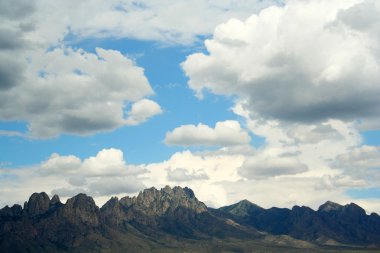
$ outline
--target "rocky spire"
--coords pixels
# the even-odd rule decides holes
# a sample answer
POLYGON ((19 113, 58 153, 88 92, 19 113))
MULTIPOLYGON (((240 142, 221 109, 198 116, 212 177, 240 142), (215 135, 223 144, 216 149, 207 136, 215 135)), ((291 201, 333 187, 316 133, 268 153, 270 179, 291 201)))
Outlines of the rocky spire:
POLYGON ((29 199, 29 201, 24 203, 24 209, 26 213, 30 216, 34 216, 39 215, 44 213, 49 209, 50 203, 50 199, 48 195, 44 192, 40 192, 42 193, 33 193, 29 199))
POLYGON ((67 200, 66 204, 63 207, 63 216, 70 220, 70 221, 74 223, 81 222, 93 226, 99 225, 99 209, 96 205, 92 197, 87 196, 86 194, 81 193, 67 200))
POLYGON ((50 202, 50 206, 53 206, 62 204, 58 195, 54 195, 50 202))

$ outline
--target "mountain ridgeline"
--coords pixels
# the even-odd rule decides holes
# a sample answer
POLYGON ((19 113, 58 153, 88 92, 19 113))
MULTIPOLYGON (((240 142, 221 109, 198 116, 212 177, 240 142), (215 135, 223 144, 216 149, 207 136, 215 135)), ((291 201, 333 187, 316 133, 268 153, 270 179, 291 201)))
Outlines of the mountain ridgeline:
POLYGON ((0 252, 156 252, 306 252, 374 252, 380 249, 380 217, 376 214, 367 215, 362 208, 353 203, 343 206, 328 201, 316 211, 309 208, 296 206, 291 209, 279 208, 264 209, 246 200, 235 204, 217 209, 209 208, 197 199, 191 189, 178 187, 171 188, 167 186, 162 189, 149 188, 141 192, 135 197, 112 198, 99 209, 92 198, 84 194, 79 194, 69 199, 64 205, 56 194, 51 200, 46 193, 34 193, 24 205, 7 206, 0 210, 0 252))
POLYGON ((367 215, 364 209, 353 203, 344 206, 328 201, 322 205, 315 211, 308 207, 302 206, 295 206, 291 209, 274 207, 269 209, 262 208, 246 200, 244 200, 236 204, 218 209, 212 212, 218 215, 228 217, 243 225, 255 227, 256 229, 277 235, 285 234, 297 239, 304 240, 320 244, 329 244, 331 245, 344 244, 366 245, 379 246, 380 242, 380 216, 374 213, 367 215))

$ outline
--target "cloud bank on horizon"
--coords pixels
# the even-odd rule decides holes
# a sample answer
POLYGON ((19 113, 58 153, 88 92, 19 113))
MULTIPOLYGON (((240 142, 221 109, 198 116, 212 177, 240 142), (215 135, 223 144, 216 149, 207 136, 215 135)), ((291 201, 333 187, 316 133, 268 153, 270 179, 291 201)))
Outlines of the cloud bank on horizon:
MULTIPOLYGON (((316 207, 327 200, 344 203, 354 201, 370 211, 380 212, 380 199, 372 194, 380 189, 380 147, 363 139, 363 131, 380 132, 380 4, 373 0, 239 1, 178 1, 174 4, 160 1, 80 1, 35 1, 0 1, 0 122, 23 122, 28 130, 21 132, 16 129, 0 129, 0 140, 26 138, 36 142, 52 142, 61 146, 71 136, 91 138, 100 145, 98 153, 85 157, 81 154, 58 154, 52 149, 52 155, 40 163, 14 168, 6 164, 7 157, 0 157, 0 205, 24 201, 32 192, 45 191, 67 197, 82 192, 93 195, 100 204, 111 195, 134 194, 145 187, 171 185, 189 186, 193 188, 199 199, 214 207, 248 199, 265 207, 301 204, 316 207), (164 102, 166 98, 160 83, 147 77, 147 72, 132 55, 115 48, 96 46, 97 41, 113 40, 130 39, 140 43, 152 42, 156 51, 180 46, 184 61, 173 59, 187 77, 185 85, 187 93, 212 106, 207 97, 228 99, 234 107, 223 109, 235 118, 220 118, 212 125, 186 117, 174 127, 169 128, 163 117, 174 110, 164 102), (134 164, 128 163, 124 157, 129 151, 107 145, 101 146, 103 138, 116 138, 111 134, 121 128, 142 127, 154 119, 152 127, 162 129, 160 149, 175 149, 170 156, 157 162, 134 164), (85 39, 96 45, 92 52, 79 47, 85 39), (252 144, 258 137, 264 139, 261 145, 252 144)), ((171 75, 162 66, 156 65, 160 75, 171 75)), ((186 106, 174 97, 174 107, 186 106)))

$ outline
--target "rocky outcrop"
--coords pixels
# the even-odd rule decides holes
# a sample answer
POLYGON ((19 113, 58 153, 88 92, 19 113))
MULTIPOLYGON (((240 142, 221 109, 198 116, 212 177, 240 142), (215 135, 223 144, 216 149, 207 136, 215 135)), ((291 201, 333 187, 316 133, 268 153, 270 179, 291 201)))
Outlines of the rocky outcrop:
POLYGON ((167 186, 158 191, 155 187, 147 189, 139 193, 137 197, 130 200, 129 206, 145 214, 150 216, 155 215, 160 216, 173 211, 179 208, 183 208, 194 211, 195 213, 199 213, 206 212, 207 208, 205 204, 199 201, 195 196, 192 190, 188 188, 174 187, 173 189, 167 186))
POLYGON ((62 205, 62 204, 58 195, 54 195, 50 202, 50 206, 58 206, 62 205))
POLYGON ((24 211, 30 216, 35 216, 40 215, 44 213, 49 209, 50 205, 50 199, 48 195, 44 192, 40 193, 33 193, 29 199, 28 202, 25 202, 24 207, 24 211))
POLYGON ((115 197, 112 198, 101 207, 102 218, 109 224, 111 224, 119 226, 125 224, 125 222, 136 222, 140 224, 158 226, 158 217, 170 216, 180 209, 184 209, 195 214, 199 214, 208 211, 206 205, 198 200, 191 189, 178 187, 171 188, 168 186, 159 190, 153 187, 142 191, 137 196, 133 197, 126 196, 119 200, 115 197))
POLYGON ((66 204, 60 210, 62 218, 66 220, 71 223, 81 223, 93 226, 99 225, 99 209, 94 202, 93 198, 81 193, 67 200, 66 204))
POLYGON ((327 202, 321 205, 318 209, 319 212, 324 212, 337 211, 341 211, 343 208, 343 206, 339 204, 329 201, 327 201, 327 202))

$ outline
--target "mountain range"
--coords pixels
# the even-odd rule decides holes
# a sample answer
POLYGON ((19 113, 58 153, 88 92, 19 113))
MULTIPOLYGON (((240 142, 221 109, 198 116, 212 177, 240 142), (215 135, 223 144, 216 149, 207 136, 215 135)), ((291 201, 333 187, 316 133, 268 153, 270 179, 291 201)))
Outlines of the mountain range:
POLYGON ((359 206, 353 203, 344 206, 328 201, 316 210, 303 206, 295 206, 291 209, 273 207, 265 209, 246 200, 227 206, 216 209, 208 207, 196 198, 193 191, 188 188, 166 186, 159 190, 155 188, 145 189, 134 197, 112 198, 99 209, 92 198, 84 194, 80 194, 68 199, 64 205, 56 194, 51 198, 45 193, 33 193, 23 207, 19 205, 7 206, 0 210, 0 252, 14 253, 21 252, 137 252, 380 252, 380 216, 374 213, 369 215, 359 206))

